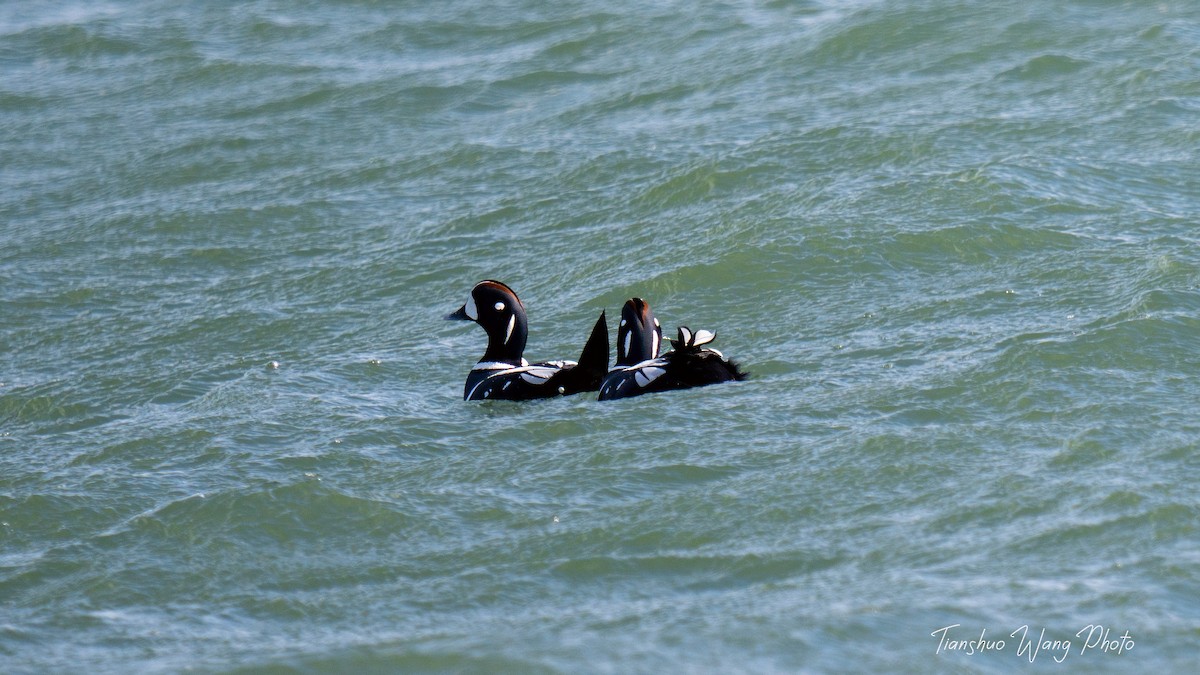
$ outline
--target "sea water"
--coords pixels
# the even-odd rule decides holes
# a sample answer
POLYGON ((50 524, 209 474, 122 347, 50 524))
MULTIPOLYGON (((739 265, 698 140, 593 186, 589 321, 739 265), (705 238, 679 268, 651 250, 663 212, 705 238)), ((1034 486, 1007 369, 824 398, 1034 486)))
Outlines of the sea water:
POLYGON ((0 672, 1011 672, 1187 672, 1200 654, 1200 379, 1200 4, 1179 1, 767 0, 722 2, 110 2, 0 3, 0 672), (672 335, 679 324, 717 332, 715 346, 751 372, 749 381, 599 404, 591 394, 527 403, 463 403, 462 384, 486 342, 477 326, 441 320, 485 277, 511 284, 529 310, 528 359, 576 358, 596 316, 640 295, 672 335))

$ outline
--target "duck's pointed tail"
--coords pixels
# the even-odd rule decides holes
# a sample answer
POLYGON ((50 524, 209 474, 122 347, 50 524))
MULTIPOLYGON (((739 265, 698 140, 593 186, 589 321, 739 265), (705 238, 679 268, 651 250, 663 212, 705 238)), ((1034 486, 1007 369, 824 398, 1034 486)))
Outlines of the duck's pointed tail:
POLYGON ((581 391, 590 391, 598 389, 601 381, 607 373, 609 364, 609 338, 605 313, 603 310, 594 326, 578 360, 577 370, 582 374, 587 374, 580 380, 586 380, 586 385, 581 391))

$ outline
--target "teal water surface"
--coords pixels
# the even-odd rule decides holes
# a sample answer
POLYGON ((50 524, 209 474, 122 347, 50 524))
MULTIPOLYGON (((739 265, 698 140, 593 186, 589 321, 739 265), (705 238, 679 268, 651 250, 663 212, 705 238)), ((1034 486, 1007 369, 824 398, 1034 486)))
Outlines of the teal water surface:
POLYGON ((1200 79, 1200 6, 1190 2, 905 0, 610 3, 160 2, 0 4, 0 672, 89 672, 1189 672, 1200 655, 1200 382, 1200 79), (595 316, 645 296, 669 333, 679 324, 716 331, 716 346, 752 372, 749 381, 599 404, 589 395, 520 404, 461 402, 463 380, 486 343, 478 327, 442 320, 481 278, 500 278, 520 292, 530 315, 529 359, 576 358, 595 316))

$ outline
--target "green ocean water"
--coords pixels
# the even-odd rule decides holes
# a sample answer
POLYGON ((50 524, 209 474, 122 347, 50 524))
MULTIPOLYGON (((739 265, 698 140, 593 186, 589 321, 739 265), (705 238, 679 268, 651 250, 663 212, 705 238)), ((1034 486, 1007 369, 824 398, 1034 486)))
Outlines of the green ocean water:
POLYGON ((1200 5, 1191 2, 918 0, 674 2, 113 2, 0 3, 0 673, 347 672, 1190 672, 1200 657, 1200 383, 1200 5), (599 404, 589 395, 526 403, 463 403, 462 383, 487 341, 478 327, 442 320, 481 278, 502 279, 520 293, 530 315, 529 359, 576 358, 595 317, 636 294, 649 300, 669 333, 679 324, 716 331, 716 347, 751 371, 749 381, 599 404))

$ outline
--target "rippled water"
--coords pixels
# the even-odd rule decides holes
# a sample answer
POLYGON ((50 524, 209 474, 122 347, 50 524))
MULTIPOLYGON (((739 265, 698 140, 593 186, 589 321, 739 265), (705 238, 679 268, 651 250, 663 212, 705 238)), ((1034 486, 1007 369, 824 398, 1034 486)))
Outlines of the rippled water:
POLYGON ((947 0, 684 3, 114 2, 0 4, 0 596, 0 670, 5 672, 348 671, 584 672, 1015 671, 1186 672, 1200 653, 1200 422, 1200 247, 1195 223, 1200 202, 1200 7, 1185 2, 1057 1, 1021 4, 947 0), (441 320, 480 278, 501 278, 520 292, 531 316, 530 358, 575 358, 597 314, 640 294, 671 332, 678 323, 717 331, 717 346, 752 371, 747 382, 600 404, 587 396, 522 404, 461 402, 462 381, 486 343, 480 329, 441 320), (1109 629, 1109 650, 1087 644, 1096 625, 1109 629), (981 632, 1004 647, 966 649, 981 632))

